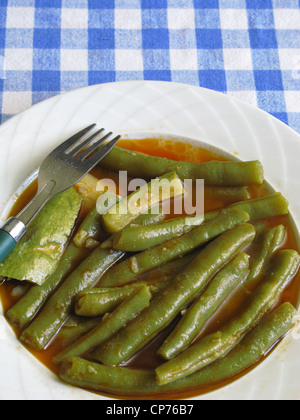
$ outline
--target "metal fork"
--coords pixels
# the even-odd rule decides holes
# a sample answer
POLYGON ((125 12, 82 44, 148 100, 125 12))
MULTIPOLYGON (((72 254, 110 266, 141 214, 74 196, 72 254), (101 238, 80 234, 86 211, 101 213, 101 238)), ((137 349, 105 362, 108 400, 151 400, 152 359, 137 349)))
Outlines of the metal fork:
POLYGON ((116 136, 103 146, 97 151, 100 146, 114 134, 112 132, 101 136, 101 138, 94 142, 106 130, 102 128, 86 139, 85 138, 97 124, 93 124, 76 134, 56 148, 43 162, 39 170, 38 181, 38 192, 34 199, 15 217, 10 218, 0 227, 0 264, 11 253, 25 233, 28 226, 51 198, 75 185, 103 159, 108 154, 122 136, 116 136))

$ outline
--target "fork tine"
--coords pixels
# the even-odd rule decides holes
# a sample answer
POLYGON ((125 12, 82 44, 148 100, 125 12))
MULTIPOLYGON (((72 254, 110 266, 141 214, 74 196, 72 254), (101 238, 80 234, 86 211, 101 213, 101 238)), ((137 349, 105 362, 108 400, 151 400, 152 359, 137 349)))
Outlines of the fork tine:
POLYGON ((97 124, 93 124, 74 135, 64 142, 53 151, 53 153, 67 153, 74 147, 76 147, 82 138, 84 136, 92 130, 96 125, 97 124))
POLYGON ((87 158, 95 151, 96 151, 99 146, 105 142, 105 141, 114 133, 110 132, 96 142, 90 147, 80 155, 79 156, 80 160, 84 161, 87 158))
POLYGON ((86 140, 80 144, 74 149, 72 147, 71 153, 70 153, 72 157, 74 157, 83 150, 87 147, 88 147, 91 142, 102 132, 106 129, 102 128, 95 133, 86 140))
POLYGON ((113 148, 122 136, 118 135, 104 146, 96 153, 91 157, 87 160, 87 162, 94 166, 106 156, 113 148))

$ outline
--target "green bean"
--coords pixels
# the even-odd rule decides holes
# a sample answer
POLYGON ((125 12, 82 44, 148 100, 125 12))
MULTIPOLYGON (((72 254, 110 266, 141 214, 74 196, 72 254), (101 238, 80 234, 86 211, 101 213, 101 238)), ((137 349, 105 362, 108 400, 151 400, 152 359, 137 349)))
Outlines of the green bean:
POLYGON ((46 301, 54 291, 64 280, 74 270, 87 255, 87 251, 83 249, 78 248, 71 242, 68 246, 55 272, 40 286, 32 286, 28 291, 12 308, 7 311, 6 316, 13 326, 15 326, 19 332, 26 327, 33 319, 46 301))
POLYGON ((217 383, 228 378, 236 376, 260 361, 277 342, 290 331, 295 324, 295 319, 297 312, 290 303, 285 303, 269 315, 261 324, 248 334, 234 350, 221 359, 207 367, 187 377, 170 384, 161 386, 157 385, 153 371, 132 369, 124 367, 111 367, 98 364, 79 358, 68 358, 61 364, 59 375, 61 379, 67 383, 96 391, 111 393, 115 395, 130 396, 138 395, 147 397, 161 395, 168 396, 168 392, 182 392, 189 388, 193 388, 217 383))
POLYGON ((179 258, 166 264, 159 268, 150 271, 139 279, 134 282, 129 284, 138 284, 144 281, 148 285, 152 286, 154 290, 160 290, 170 283, 176 276, 178 274, 185 268, 186 268, 188 264, 192 262, 193 258, 194 260, 197 255, 197 251, 187 255, 183 257, 179 257, 179 258))
MULTIPOLYGON (((57 288, 88 255, 88 251, 84 249, 84 242, 89 238, 98 239, 103 231, 100 221, 100 214, 108 210, 106 205, 102 207, 99 206, 91 211, 84 220, 79 228, 79 231, 85 231, 86 235, 84 240, 81 233, 81 240, 77 239, 69 243, 64 254, 61 259, 57 268, 53 274, 47 278, 43 285, 31 287, 27 293, 8 311, 6 315, 10 322, 20 331, 24 329, 33 319, 44 304, 51 295, 57 288)), ((113 198, 116 202, 117 196, 112 197, 112 193, 104 193, 102 197, 108 197, 113 198)))
POLYGON ((281 293, 298 271, 300 262, 300 256, 296 251, 284 250, 277 254, 272 263, 272 267, 264 281, 258 288, 253 295, 248 305, 242 311, 239 316, 225 324, 220 331, 209 335, 201 339, 173 359, 163 364, 156 369, 157 384, 162 385, 172 382, 189 375, 209 365, 224 356, 235 347, 248 332, 255 328, 267 313, 271 310, 278 300, 281 293))
POLYGON ((242 186, 250 184, 262 184, 264 180, 264 174, 262 165, 259 161, 247 162, 227 162, 215 161, 204 163, 191 163, 174 161, 163 158, 155 157, 150 156, 116 147, 101 161, 101 166, 110 169, 121 171, 127 170, 129 176, 150 179, 175 170, 179 176, 183 181, 187 179, 203 179, 207 185, 220 186, 242 186))
POLYGON ((248 213, 251 221, 254 221, 266 218, 283 215, 287 215, 289 212, 289 204, 286 198, 280 193, 275 193, 267 196, 255 199, 237 203, 231 205, 222 210, 213 211, 206 214, 204 219, 207 221, 211 220, 222 212, 227 211, 233 209, 239 209, 244 211, 248 213))
POLYGON ((269 227, 268 223, 262 221, 261 223, 260 221, 256 222, 252 222, 252 223, 256 231, 257 235, 257 237, 267 230, 269 227))
POLYGON ((257 248, 256 251, 256 255, 251 259, 250 266, 250 272, 246 283, 245 284, 246 289, 252 290, 256 287, 267 268, 274 254, 280 247, 283 243, 285 239, 286 235, 286 229, 282 224, 272 229, 265 231, 260 234, 256 240, 257 244, 255 244, 257 248))
POLYGON ((105 341, 112 337, 115 333, 128 324, 133 319, 141 313, 145 308, 149 306, 151 295, 150 291, 146 285, 142 285, 134 291, 114 312, 104 317, 100 325, 95 328, 68 348, 53 358, 54 363, 60 363, 65 358, 73 356, 81 356, 88 353, 105 341))
POLYGON ((68 347, 81 338, 81 337, 89 332, 101 323, 102 317, 96 318, 83 318, 72 316, 64 325, 57 335, 58 342, 62 344, 63 348, 68 347))
POLYGON ((181 320, 160 348, 158 354, 164 358, 169 360, 178 355, 194 341, 206 323, 210 318, 237 286, 243 282, 249 272, 249 256, 244 253, 240 253, 237 257, 215 276, 210 283, 205 291, 192 305, 184 314, 181 320))
POLYGON ((233 210, 222 215, 196 228, 190 232, 180 237, 172 239, 163 244, 138 254, 128 259, 117 265, 111 270, 107 274, 101 281, 101 286, 106 287, 119 286, 127 283, 134 279, 138 276, 150 270, 161 266, 204 245, 222 233, 239 225, 248 221, 249 217, 247 213, 239 210, 233 210))
POLYGON ((278 342, 283 337, 290 331, 295 324, 297 312, 293 306, 289 303, 284 303, 264 319, 256 328, 249 332, 234 350, 221 359, 191 376, 198 379, 198 383, 215 383, 223 379, 232 377, 242 372, 261 360, 278 342))
POLYGON ((34 321, 25 329, 20 338, 23 343, 36 350, 42 350, 61 327, 73 308, 74 301, 78 293, 86 289, 94 287, 105 272, 124 255, 122 252, 104 250, 98 247, 81 263, 77 269, 70 274, 70 275, 50 298, 42 311, 34 321))
POLYGON ((113 206, 119 201, 120 201, 121 197, 115 194, 110 191, 105 191, 101 196, 101 201, 98 202, 95 208, 90 211, 78 229, 76 234, 73 240, 74 244, 79 248, 85 247, 90 248, 89 244, 93 244, 94 248, 106 239, 106 235, 103 228, 102 223, 102 215, 107 212, 108 209, 113 206))
POLYGON ((162 330, 170 324, 185 306, 195 299, 204 288, 212 277, 228 262, 249 243, 254 239, 255 233, 253 225, 246 224, 224 233, 200 252, 198 256, 193 260, 191 264, 176 277, 171 285, 154 297, 149 307, 143 312, 142 316, 138 317, 130 323, 110 340, 102 345, 93 355, 104 364, 112 365, 116 365, 126 361, 158 334, 162 330))
POLYGON ((138 217, 152 207, 165 200, 184 195, 183 185, 176 172, 172 172, 157 178, 122 200, 110 209, 102 218, 103 223, 108 233, 113 234, 120 231, 125 227, 131 223, 138 217))
POLYGON ((98 212, 96 207, 95 209, 91 210, 87 217, 79 228, 73 240, 74 244, 79 248, 87 247, 87 242, 92 239, 96 243, 100 244, 104 239, 104 232, 102 231, 101 216, 98 212))
POLYGON ((243 201, 250 199, 250 194, 247 187, 205 187, 205 200, 216 200, 221 201, 224 203, 231 204, 236 202, 243 201))
POLYGON ((203 223, 204 217, 202 216, 198 216, 194 217, 186 217, 169 220, 156 225, 131 227, 123 229, 114 239, 113 245, 113 249, 117 250, 121 250, 125 252, 137 252, 146 250, 189 232, 203 223))
MULTIPOLYGON (((132 223, 127 226, 128 228, 130 227, 141 226, 148 226, 156 224, 164 221, 165 217, 162 207, 160 205, 153 207, 150 211, 140 216, 132 223)), ((116 233, 110 237, 105 241, 101 244, 101 248, 106 249, 112 249, 113 247, 113 242, 118 233, 116 233)))
POLYGON ((91 317, 97 317, 105 314, 114 310, 130 296, 133 292, 141 287, 142 283, 134 284, 118 288, 102 288, 86 290, 78 294, 76 298, 75 308, 75 312, 78 316, 91 317))
POLYGON ((134 221, 130 226, 132 225, 147 226, 159 223, 165 220, 165 215, 161 206, 162 205, 158 205, 156 206, 155 206, 147 212, 143 214, 142 214, 136 219, 134 221))
POLYGON ((136 285, 144 283, 149 287, 153 296, 158 293, 165 289, 172 284, 174 279, 193 259, 197 256, 197 252, 194 252, 169 263, 158 269, 152 270, 148 273, 143 276, 139 279, 129 285, 136 285))

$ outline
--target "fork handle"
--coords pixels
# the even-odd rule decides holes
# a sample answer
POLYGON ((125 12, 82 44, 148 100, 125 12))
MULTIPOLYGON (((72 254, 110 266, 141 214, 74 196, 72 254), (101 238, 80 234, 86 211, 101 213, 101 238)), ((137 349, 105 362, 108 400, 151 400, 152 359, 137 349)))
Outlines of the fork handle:
POLYGON ((2 263, 15 248, 20 239, 22 238, 26 231, 26 227, 23 222, 17 219, 12 217, 7 220, 1 227, 0 232, 0 263, 2 263))

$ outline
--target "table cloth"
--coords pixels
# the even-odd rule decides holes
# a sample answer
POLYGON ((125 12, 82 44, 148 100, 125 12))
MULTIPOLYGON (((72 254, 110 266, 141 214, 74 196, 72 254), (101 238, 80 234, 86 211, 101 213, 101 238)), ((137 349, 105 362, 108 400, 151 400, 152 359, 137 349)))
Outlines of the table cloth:
POLYGON ((300 133, 300 0, 0 0, 0 123, 40 101, 57 94, 93 84, 130 80, 160 80, 187 83, 223 92, 257 106, 278 118, 300 133))

